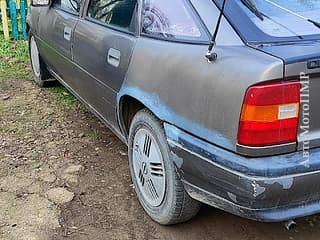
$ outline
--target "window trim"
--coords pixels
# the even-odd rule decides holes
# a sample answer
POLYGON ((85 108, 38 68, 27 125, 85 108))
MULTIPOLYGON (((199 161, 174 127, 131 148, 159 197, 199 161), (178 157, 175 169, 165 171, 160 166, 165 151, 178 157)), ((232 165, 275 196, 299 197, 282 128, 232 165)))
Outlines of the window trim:
POLYGON ((198 12, 193 5, 189 0, 184 0, 186 3, 190 8, 194 15, 195 20, 199 25, 202 29, 207 38, 207 40, 204 39, 205 37, 202 39, 197 40, 195 39, 177 39, 152 35, 147 33, 143 33, 142 30, 142 16, 145 3, 145 0, 140 0, 142 1, 141 6, 142 4, 140 15, 140 20, 139 24, 140 32, 140 36, 152 39, 169 42, 179 43, 186 44, 207 45, 210 43, 211 35, 209 30, 201 18, 201 17, 198 12))
POLYGON ((140 0, 136 0, 137 4, 135 8, 132 21, 134 21, 134 24, 133 31, 113 25, 105 23, 94 18, 88 16, 88 14, 90 3, 93 0, 86 0, 83 9, 82 14, 82 18, 86 21, 96 24, 114 31, 120 32, 126 34, 137 37, 139 28, 138 27, 138 20, 140 5, 140 0))

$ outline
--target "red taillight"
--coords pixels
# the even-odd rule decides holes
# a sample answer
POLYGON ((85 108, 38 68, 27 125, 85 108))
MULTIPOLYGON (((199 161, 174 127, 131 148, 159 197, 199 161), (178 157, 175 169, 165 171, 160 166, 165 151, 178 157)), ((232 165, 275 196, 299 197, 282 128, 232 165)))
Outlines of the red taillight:
POLYGON ((297 138, 297 134, 299 119, 300 95, 300 90, 301 84, 297 81, 290 81, 292 82, 282 83, 280 82, 257 85, 249 88, 246 93, 242 109, 239 127, 238 138, 238 143, 242 145, 257 147, 276 145, 295 142, 297 138))

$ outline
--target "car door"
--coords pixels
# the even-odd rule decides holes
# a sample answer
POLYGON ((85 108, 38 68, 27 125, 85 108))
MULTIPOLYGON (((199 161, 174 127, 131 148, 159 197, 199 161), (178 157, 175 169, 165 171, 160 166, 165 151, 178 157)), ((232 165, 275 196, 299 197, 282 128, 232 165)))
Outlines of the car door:
POLYGON ((52 70, 69 83, 73 80, 72 69, 72 47, 73 33, 76 25, 79 19, 80 9, 81 4, 80 0, 53 0, 51 7, 41 13, 39 20, 39 30, 40 42, 39 47, 43 57, 52 70))
POLYGON ((75 28, 73 50, 74 62, 79 66, 81 70, 77 72, 77 76, 79 87, 82 88, 81 95, 96 111, 101 117, 112 125, 117 127, 116 114, 116 102, 117 94, 124 80, 136 41, 137 4, 137 0, 89 0, 83 14, 83 18, 79 22, 75 28))

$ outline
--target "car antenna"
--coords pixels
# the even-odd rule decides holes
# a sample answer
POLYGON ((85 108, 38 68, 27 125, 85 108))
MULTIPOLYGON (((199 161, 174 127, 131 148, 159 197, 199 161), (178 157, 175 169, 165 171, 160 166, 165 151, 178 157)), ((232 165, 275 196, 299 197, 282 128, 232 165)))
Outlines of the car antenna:
POLYGON ((213 51, 216 44, 216 41, 219 29, 220 29, 221 21, 223 16, 226 3, 226 0, 223 0, 222 7, 218 18, 216 27, 213 35, 209 45, 208 50, 205 56, 209 63, 215 62, 216 61, 218 56, 216 52, 213 51))

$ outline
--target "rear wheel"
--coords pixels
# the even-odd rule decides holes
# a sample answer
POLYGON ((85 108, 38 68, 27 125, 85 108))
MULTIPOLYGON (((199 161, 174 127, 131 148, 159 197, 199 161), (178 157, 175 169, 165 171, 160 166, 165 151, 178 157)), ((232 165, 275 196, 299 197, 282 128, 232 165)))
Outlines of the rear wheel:
POLYGON ((52 82, 52 79, 50 73, 49 73, 45 64, 42 60, 40 56, 37 44, 35 40, 35 37, 31 34, 29 34, 29 53, 32 70, 34 80, 38 86, 43 87, 45 87, 47 82, 51 80, 52 82))
POLYGON ((147 110, 141 110, 134 116, 131 126, 129 136, 129 160, 131 175, 139 201, 144 209, 152 219, 161 224, 166 225, 174 224, 186 221, 190 219, 197 214, 200 208, 200 203, 190 197, 185 190, 181 181, 177 173, 173 162, 170 157, 170 153, 162 125, 158 119, 147 110))

